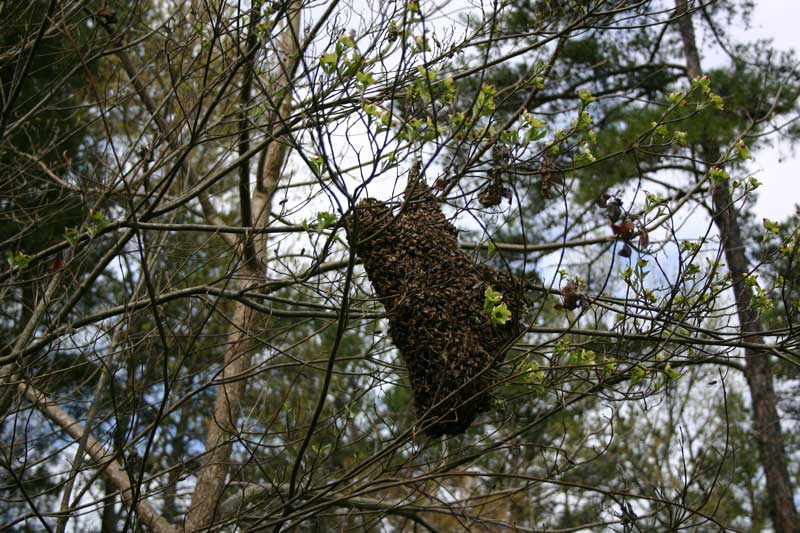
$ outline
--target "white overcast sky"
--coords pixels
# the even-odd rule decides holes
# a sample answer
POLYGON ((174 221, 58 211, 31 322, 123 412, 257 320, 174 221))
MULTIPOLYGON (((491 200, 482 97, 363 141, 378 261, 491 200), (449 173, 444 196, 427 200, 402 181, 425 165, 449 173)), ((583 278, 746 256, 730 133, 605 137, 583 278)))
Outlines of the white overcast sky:
MULTIPOLYGON (((756 216, 779 220, 783 220, 795 212, 795 204, 800 204, 800 182, 797 177, 800 166, 800 150, 794 155, 787 143, 780 143, 774 148, 754 153, 755 159, 752 169, 753 173, 763 184, 759 191, 759 200, 756 206, 756 216)), ((773 39, 776 48, 782 50, 800 50, 800 0, 757 0, 753 14, 751 28, 747 30, 743 28, 731 28, 731 35, 744 42, 767 38, 773 39)))

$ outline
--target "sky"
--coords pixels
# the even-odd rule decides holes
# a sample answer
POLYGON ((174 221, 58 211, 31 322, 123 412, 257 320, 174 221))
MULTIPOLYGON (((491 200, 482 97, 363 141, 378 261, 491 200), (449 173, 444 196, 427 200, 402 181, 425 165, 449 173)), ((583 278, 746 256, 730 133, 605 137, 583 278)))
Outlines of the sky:
MULTIPOLYGON (((784 220, 795 212, 795 204, 800 204, 800 178, 797 173, 800 168, 800 146, 797 153, 793 155, 788 143, 779 143, 773 148, 765 149, 754 153, 754 161, 751 169, 753 173, 763 184, 759 189, 759 198, 755 208, 756 215, 774 220, 784 220)), ((750 29, 738 28, 731 28, 731 32, 738 40, 745 41, 768 38, 773 39, 776 48, 782 50, 800 50, 800 33, 797 23, 800 18, 800 0, 756 0, 750 29)))

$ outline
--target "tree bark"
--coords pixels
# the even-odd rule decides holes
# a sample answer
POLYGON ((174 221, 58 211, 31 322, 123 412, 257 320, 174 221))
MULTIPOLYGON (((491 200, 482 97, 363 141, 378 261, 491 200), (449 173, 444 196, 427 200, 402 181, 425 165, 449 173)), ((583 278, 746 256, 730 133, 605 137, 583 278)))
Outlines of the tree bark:
MULTIPOLYGON (((251 334, 259 314, 243 303, 237 303, 228 336, 228 347, 224 356, 223 383, 218 389, 212 418, 209 423, 206 438, 206 450, 183 528, 189 533, 209 528, 221 514, 219 508, 223 501, 233 443, 236 438, 238 415, 245 389, 244 375, 250 365, 250 355, 257 346, 256 338, 251 334)), ((272 201, 290 146, 288 139, 273 141, 266 149, 257 173, 256 187, 250 201, 247 218, 252 215, 254 227, 260 228, 268 226, 272 201)), ((286 25, 279 40, 280 56, 277 65, 279 73, 275 84, 284 92, 273 115, 273 133, 281 129, 288 118, 291 108, 291 81, 298 59, 298 44, 300 3, 294 0, 287 8, 286 25)), ((243 249, 244 278, 239 288, 244 292, 264 281, 264 269, 267 259, 267 234, 256 239, 255 257, 248 257, 247 247, 243 249)), ((240 175, 240 182, 248 178, 240 175)))
MULTIPOLYGON (((190 532, 202 530, 212 525, 218 513, 218 507, 222 500, 233 443, 238 434, 237 425, 239 410, 245 390, 245 382, 243 376, 250 364, 250 355, 256 346, 255 338, 251 333, 257 313, 243 304, 237 302, 228 339, 228 346, 224 356, 224 366, 222 374, 223 383, 218 389, 212 417, 208 425, 206 439, 206 452, 185 521, 185 531, 190 532)), ((250 272, 249 279, 242 284, 241 289, 245 291, 253 285, 256 278, 255 274, 250 272)))
MULTIPOLYGON (((787 462, 770 362, 766 351, 745 347, 744 351, 746 360, 745 373, 751 396, 753 420, 762 466, 765 472, 768 503, 772 522, 776 532, 785 533, 800 531, 787 462)), ((763 326, 757 314, 751 307, 751 291, 743 281, 749 270, 737 215, 728 183, 721 179, 712 189, 713 209, 713 218, 719 230, 727 264, 731 277, 742 338, 745 342, 763 343, 763 326)), ((687 66, 687 74, 692 79, 703 75, 691 16, 687 11, 687 0, 676 0, 676 13, 678 17, 678 27, 683 43, 687 66)), ((719 157, 719 147, 704 144, 703 149, 706 159, 711 161, 719 157)))

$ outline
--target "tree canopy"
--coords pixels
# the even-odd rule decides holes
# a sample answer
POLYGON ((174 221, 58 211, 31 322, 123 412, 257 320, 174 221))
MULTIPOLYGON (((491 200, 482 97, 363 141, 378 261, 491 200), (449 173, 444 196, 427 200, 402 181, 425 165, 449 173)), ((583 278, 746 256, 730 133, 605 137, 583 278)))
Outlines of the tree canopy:
POLYGON ((678 531, 796 531, 798 341, 798 215, 754 220, 753 208, 771 177, 752 173, 766 146, 796 140, 800 79, 795 52, 776 50, 769 41, 737 42, 758 3, 746 0, 393 1, 373 2, 138 0, 39 0, 0 3, 0 295, 0 528, 15 531, 678 531))

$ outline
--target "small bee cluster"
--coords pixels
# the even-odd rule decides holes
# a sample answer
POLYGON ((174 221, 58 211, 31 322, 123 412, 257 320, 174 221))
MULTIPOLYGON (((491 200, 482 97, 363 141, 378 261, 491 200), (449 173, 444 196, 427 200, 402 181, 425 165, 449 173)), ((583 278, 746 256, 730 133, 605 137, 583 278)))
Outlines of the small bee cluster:
POLYGON ((491 403, 491 390, 495 382, 496 369, 521 329, 519 318, 522 312, 523 288, 511 275, 476 262, 460 249, 455 228, 445 217, 436 198, 420 175, 420 165, 416 162, 410 172, 403 203, 397 215, 383 202, 367 198, 358 204, 347 220, 348 237, 360 257, 375 292, 386 310, 391 338, 401 354, 409 375, 418 427, 430 436, 463 434, 479 413, 489 410, 491 403), (487 287, 500 293, 512 317, 501 325, 492 320, 484 310, 487 287))

